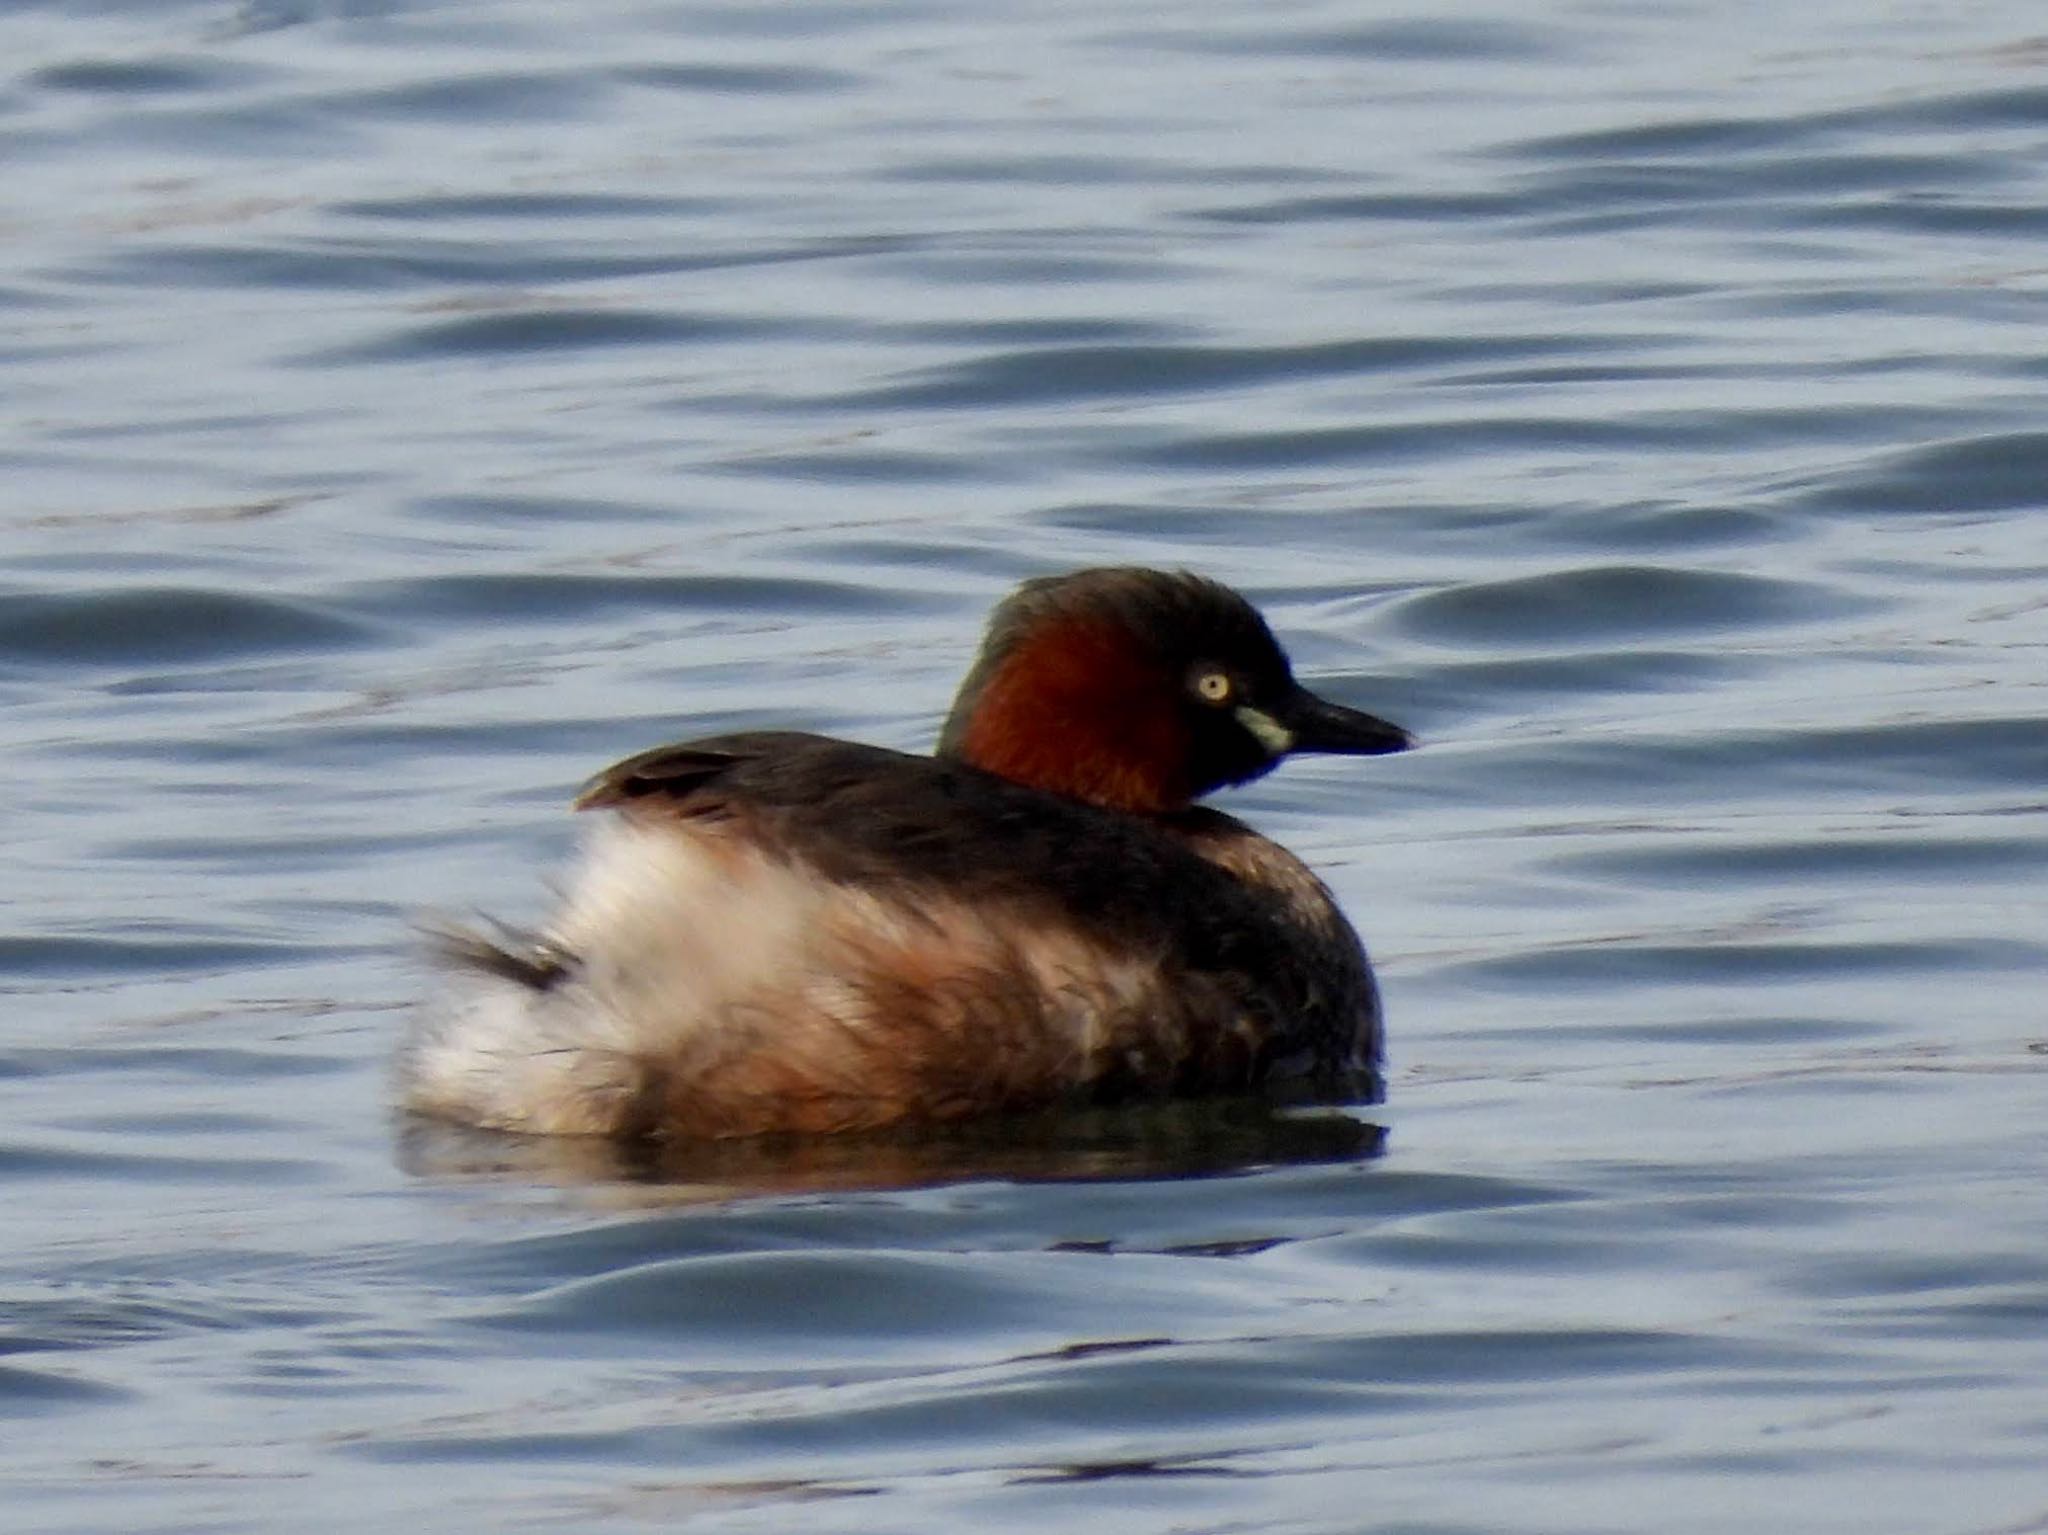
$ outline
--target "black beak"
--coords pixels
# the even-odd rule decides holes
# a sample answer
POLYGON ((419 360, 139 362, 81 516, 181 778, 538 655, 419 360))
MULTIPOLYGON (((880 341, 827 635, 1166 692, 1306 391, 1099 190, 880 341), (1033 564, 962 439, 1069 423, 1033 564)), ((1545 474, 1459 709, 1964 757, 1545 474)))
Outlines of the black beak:
POLYGON ((1274 716, 1293 737, 1292 751, 1366 755, 1386 754, 1407 750, 1416 743, 1406 730, 1378 717, 1324 700, 1304 689, 1297 689, 1274 716))

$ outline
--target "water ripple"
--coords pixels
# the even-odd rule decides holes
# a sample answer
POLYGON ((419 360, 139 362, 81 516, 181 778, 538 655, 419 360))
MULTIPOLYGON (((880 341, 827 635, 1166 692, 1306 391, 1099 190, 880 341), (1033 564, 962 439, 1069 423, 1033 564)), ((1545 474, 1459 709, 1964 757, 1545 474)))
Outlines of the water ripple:
POLYGON ((16 593, 0 598, 0 657, 41 664, 125 665, 191 663, 230 656, 331 650, 372 643, 374 630, 319 603, 211 589, 138 587, 122 589, 16 593))
POLYGON ((1818 584, 1671 566, 1599 566, 1500 581, 1469 583, 1405 601, 1396 612, 1404 630, 1417 637, 1446 644, 1544 649, 1567 643, 1595 644, 1733 629, 1751 631, 1764 627, 1822 623, 1869 609, 1872 605, 1818 584))
POLYGON ((1581 338, 1493 336, 1480 341, 1432 337, 1376 338, 1264 349, 1125 344, 1089 347, 1044 347, 993 354, 898 384, 835 401, 842 405, 902 408, 977 406, 1189 392, 1250 386, 1273 380, 1311 379, 1431 368, 1458 361, 1580 352, 1626 341, 1581 338))
POLYGON ((385 241, 333 238, 291 244, 156 246, 145 252, 117 254, 71 273, 77 280, 123 286, 220 288, 269 287, 363 291, 436 287, 447 284, 508 284, 530 286, 820 261, 901 249, 906 242, 895 236, 821 238, 795 243, 754 243, 726 250, 694 246, 628 254, 595 253, 580 246, 561 252, 526 247, 509 250, 496 243, 399 239, 385 241))
POLYGON ((1814 510, 1846 512, 1940 513, 2032 508, 2041 505, 2043 484, 2048 482, 2048 432, 1999 433, 1934 445, 1891 456, 1882 464, 1813 489, 1799 499, 1814 510))
POLYGON ((38 1418, 55 1409, 97 1406, 134 1400, 138 1394, 59 1373, 24 1369, 10 1365, 0 1367, 0 1415, 11 1417, 33 1416, 38 1418))
POLYGON ((311 353, 295 360, 306 366, 421 361, 543 350, 560 351, 607 347, 691 345, 756 339, 788 328, 769 318, 722 315, 690 315, 624 310, 579 310, 549 307, 423 323, 388 337, 311 353))

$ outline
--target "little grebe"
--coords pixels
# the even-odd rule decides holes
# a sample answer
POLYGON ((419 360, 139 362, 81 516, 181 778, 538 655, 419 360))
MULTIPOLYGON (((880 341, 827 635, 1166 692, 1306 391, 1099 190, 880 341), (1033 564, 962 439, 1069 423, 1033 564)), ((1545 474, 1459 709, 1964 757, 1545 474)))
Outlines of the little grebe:
POLYGON ((657 748, 613 766, 583 790, 576 808, 609 810, 557 915, 541 935, 445 933, 457 983, 423 1012, 400 1059, 402 1099, 419 1112, 516 1132, 686 1139, 858 1130, 1056 1103, 1267 1088, 1326 1101, 1378 1096, 1379 1002, 1365 950, 1324 884, 1295 856, 1231 817, 1193 804, 1210 790, 1260 777, 1291 751, 1384 754, 1412 744, 1401 728, 1306 692, 1259 612, 1230 588, 1189 574, 1111 567, 1027 582, 999 606, 930 758, 798 732, 741 733, 657 748))

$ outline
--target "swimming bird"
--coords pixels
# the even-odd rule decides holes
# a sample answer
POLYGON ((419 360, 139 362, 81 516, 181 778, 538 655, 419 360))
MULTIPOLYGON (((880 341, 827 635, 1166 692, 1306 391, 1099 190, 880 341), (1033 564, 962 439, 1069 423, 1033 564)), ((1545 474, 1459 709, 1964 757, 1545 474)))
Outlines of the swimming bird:
POLYGON ((930 757, 794 731, 735 733, 655 748, 613 765, 584 787, 576 808, 604 814, 558 911, 538 934, 452 929, 441 937, 449 985, 422 1008, 399 1060, 400 1098, 412 1111, 523 1133, 682 1140, 867 1130, 1058 1104, 1257 1090, 1316 1101, 1371 1100, 1379 1093, 1380 1003, 1364 947, 1327 888, 1298 857, 1230 816, 1195 803, 1212 790, 1257 779, 1293 752, 1384 754, 1413 744, 1399 726, 1308 692, 1258 610, 1231 588, 1193 574, 1116 566, 1027 581, 998 606, 930 757))

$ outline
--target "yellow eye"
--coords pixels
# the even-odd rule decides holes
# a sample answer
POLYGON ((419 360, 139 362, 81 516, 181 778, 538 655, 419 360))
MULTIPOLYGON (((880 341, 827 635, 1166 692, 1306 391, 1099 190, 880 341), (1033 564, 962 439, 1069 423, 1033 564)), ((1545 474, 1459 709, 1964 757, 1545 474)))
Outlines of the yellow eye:
POLYGON ((1195 681, 1195 689, 1200 699, 1213 704, 1220 704, 1229 700, 1233 691, 1232 681, 1226 673, 1211 670, 1200 673, 1195 681))

